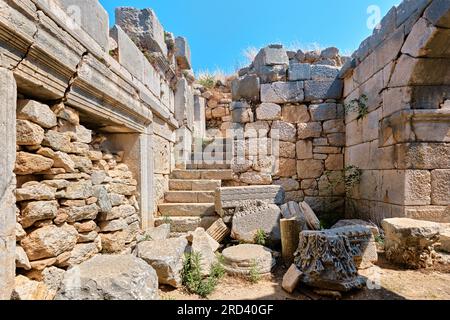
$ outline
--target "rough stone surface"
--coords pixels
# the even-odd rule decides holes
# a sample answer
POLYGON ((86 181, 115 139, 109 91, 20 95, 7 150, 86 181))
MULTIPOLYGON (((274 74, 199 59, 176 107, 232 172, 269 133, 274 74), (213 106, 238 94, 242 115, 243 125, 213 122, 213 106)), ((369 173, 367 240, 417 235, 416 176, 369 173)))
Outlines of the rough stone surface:
POLYGON ((284 276, 283 275, 282 287, 285 291, 289 293, 293 293, 300 282, 301 278, 303 274, 302 273, 297 267, 294 263, 288 270, 284 276))
POLYGON ((40 300, 53 300, 54 296, 54 292, 51 292, 47 286, 43 283, 31 280, 26 277, 22 275, 18 275, 15 279, 15 283, 14 290, 12 294, 12 300, 23 300, 27 301, 40 300))
POLYGON ((272 269, 275 264, 275 261, 272 257, 272 253, 269 249, 259 245, 249 244, 241 244, 241 245, 230 247, 226 249, 222 252, 223 258, 223 265, 227 273, 231 275, 249 276, 251 274, 251 270, 257 270, 260 275, 265 275, 270 274, 272 269))
POLYGON ((197 228, 192 234, 192 244, 191 249, 193 253, 200 255, 200 263, 202 275, 206 276, 210 274, 213 266, 218 260, 214 252, 219 248, 219 244, 202 228, 197 228))
POLYGON ((237 209, 237 211, 234 215, 233 220, 232 232, 231 235, 234 239, 244 241, 248 243, 254 243, 256 233, 260 230, 264 231, 270 240, 275 242, 281 239, 279 222, 281 218, 281 213, 278 206, 258 201, 254 203, 237 209))
POLYGON ((273 103, 280 104, 292 102, 302 102, 304 99, 304 93, 303 89, 304 87, 303 82, 300 81, 296 82, 276 82, 268 84, 261 84, 261 101, 264 103, 273 103))
POLYGON ((15 168, 14 172, 18 175, 28 175, 45 171, 49 169, 53 166, 53 160, 42 156, 29 153, 25 152, 18 152, 16 156, 16 161, 15 168))
POLYGON ((45 133, 43 128, 38 125, 26 120, 17 120, 16 127, 16 139, 18 145, 31 146, 36 145, 40 145, 44 138, 45 133))
POLYGON ((250 75, 237 79, 232 82, 232 92, 233 100, 237 101, 242 99, 247 100, 254 101, 258 101, 260 96, 260 81, 258 77, 254 75, 250 75))
POLYGON ((17 118, 23 120, 28 120, 37 124, 42 127, 47 129, 55 127, 57 124, 57 119, 55 115, 51 110, 49 106, 45 105, 33 100, 19 100, 17 103, 17 118))
POLYGON ((187 240, 184 238, 174 238, 172 239, 140 242, 137 247, 137 255, 145 261, 156 270, 160 284, 166 284, 176 288, 182 285, 181 273, 183 266, 183 258, 187 244, 187 240))
POLYGON ((58 201, 36 201, 34 202, 29 202, 22 206, 21 214, 20 218, 20 222, 23 228, 27 228, 31 226, 36 222, 42 220, 52 219, 57 216, 58 208, 58 201))
POLYGON ((281 117, 281 108, 279 105, 272 103, 262 103, 256 110, 256 116, 258 120, 279 120, 281 117))
POLYGON ((158 293, 158 279, 155 270, 142 260, 130 255, 113 256, 107 255, 99 255, 71 269, 65 273, 60 289, 57 294, 55 300, 156 300, 159 298, 158 293))
POLYGON ((56 188, 54 188, 38 182, 28 182, 30 183, 23 184, 22 187, 16 190, 16 201, 21 202, 19 201, 37 200, 35 201, 50 200, 54 200, 55 198, 56 188))

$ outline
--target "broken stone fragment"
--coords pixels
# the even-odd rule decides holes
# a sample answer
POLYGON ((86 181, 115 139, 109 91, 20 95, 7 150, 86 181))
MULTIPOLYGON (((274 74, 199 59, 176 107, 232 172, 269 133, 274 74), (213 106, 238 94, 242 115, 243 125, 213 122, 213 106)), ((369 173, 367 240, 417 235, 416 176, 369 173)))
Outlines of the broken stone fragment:
POLYGON ((55 299, 58 300, 154 300, 158 299, 158 279, 155 270, 143 261, 131 255, 97 255, 91 259, 67 271, 64 275, 63 281, 55 299), (94 287, 92 283, 96 284, 94 287))
POLYGON ((56 217, 58 212, 58 201, 33 201, 35 202, 30 202, 22 204, 20 219, 21 224, 25 229, 33 225, 35 222, 43 220, 52 219, 56 217))
POLYGON ((220 244, 213 239, 203 228, 197 228, 194 232, 190 233, 188 239, 192 244, 191 249, 192 253, 199 254, 201 258, 200 263, 202 276, 210 275, 212 267, 218 260, 214 252, 219 248, 220 244))
POLYGON ((142 235, 139 235, 136 240, 139 242, 148 241, 164 240, 169 238, 170 232, 170 224, 163 224, 159 226, 151 229, 147 231, 142 235))
POLYGON ((285 291, 289 293, 293 293, 297 287, 300 282, 302 276, 302 272, 299 270, 295 264, 292 264, 290 268, 288 270, 283 277, 282 286, 282 287, 285 291))
POLYGON ((88 260, 101 251, 102 247, 101 246, 101 238, 97 237, 94 242, 88 243, 83 243, 77 244, 71 252, 71 256, 68 262, 69 267, 73 267, 73 266, 81 264, 83 262, 88 260))
POLYGON ((177 288, 181 286, 182 284, 181 274, 183 266, 183 259, 187 244, 187 240, 182 237, 180 238, 174 238, 165 240, 147 241, 139 243, 137 247, 137 255, 145 261, 156 270, 160 284, 166 284, 177 288))
POLYGON ((67 153, 65 153, 58 151, 59 152, 55 152, 53 157, 51 158, 55 161, 53 167, 58 168, 62 168, 68 173, 74 173, 75 171, 75 164, 67 153))
POLYGON ((40 145, 44 138, 45 131, 38 125, 26 120, 17 120, 16 125, 16 144, 23 146, 27 146, 40 145))
POLYGON ((67 188, 65 194, 65 198, 73 200, 78 199, 86 199, 92 196, 93 196, 93 192, 92 183, 90 180, 84 180, 86 181, 81 180, 76 182, 71 182, 67 188))
POLYGON ((57 131, 50 130, 46 132, 42 145, 45 146, 49 147, 56 151, 61 151, 66 153, 70 153, 72 150, 71 139, 70 134, 57 132, 57 131))
POLYGON ((68 217, 67 222, 72 223, 79 221, 86 220, 92 220, 96 218, 98 214, 98 206, 95 204, 91 204, 93 205, 88 205, 77 207, 74 206, 65 208, 65 213, 67 213, 68 217))
POLYGON ((26 270, 31 270, 31 265, 29 260, 24 250, 21 246, 17 245, 16 247, 15 260, 16 264, 16 268, 18 268, 26 270))
POLYGON ((51 292, 45 284, 43 283, 31 280, 26 277, 22 275, 18 275, 15 279, 14 291, 13 291, 11 299, 14 300, 23 300, 27 301, 42 300, 53 300, 54 296, 54 292, 51 292))
POLYGON ((111 254, 118 253, 122 252, 125 248, 126 244, 126 240, 128 235, 126 232, 122 231, 115 231, 117 232, 103 233, 100 234, 102 246, 102 253, 109 253, 111 254))
POLYGON ((33 100, 17 100, 17 118, 19 119, 32 121, 42 127, 48 129, 55 127, 57 124, 57 118, 51 110, 49 106, 45 105, 33 100))
POLYGON ((50 169, 53 165, 53 160, 42 156, 24 152, 17 152, 16 157, 15 169, 14 172, 18 175, 28 175, 43 172, 50 169))
POLYGON ((321 229, 320 220, 319 220, 314 212, 309 205, 305 202, 301 202, 299 205, 306 219, 306 222, 310 230, 319 230, 321 229))
POLYGON ((39 201, 46 200, 54 200, 55 198, 56 188, 50 187, 45 184, 33 181, 23 184, 21 188, 16 189, 16 202, 31 200, 35 200, 39 201))

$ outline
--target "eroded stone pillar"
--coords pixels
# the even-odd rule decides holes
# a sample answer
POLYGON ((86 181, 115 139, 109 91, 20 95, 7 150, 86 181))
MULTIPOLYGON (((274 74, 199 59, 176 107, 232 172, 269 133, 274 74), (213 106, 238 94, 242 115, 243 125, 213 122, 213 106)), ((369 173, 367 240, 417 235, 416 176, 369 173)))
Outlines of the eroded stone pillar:
POLYGON ((15 269, 15 228, 16 218, 15 214, 16 210, 14 192, 16 185, 14 170, 16 155, 16 112, 17 90, 16 83, 12 72, 4 68, 0 67, 0 99, 1 103, 0 108, 0 171, 0 300, 10 299, 14 285, 15 269))

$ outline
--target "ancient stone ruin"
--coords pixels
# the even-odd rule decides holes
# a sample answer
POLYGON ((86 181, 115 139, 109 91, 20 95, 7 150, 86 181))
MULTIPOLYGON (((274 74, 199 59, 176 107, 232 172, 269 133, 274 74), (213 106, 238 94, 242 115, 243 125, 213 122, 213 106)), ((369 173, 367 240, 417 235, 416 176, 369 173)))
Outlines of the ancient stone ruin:
POLYGON ((188 39, 165 30, 153 9, 116 8, 114 26, 110 29, 109 16, 97 0, 0 0, 0 147, 0 299, 32 300, 115 299, 151 300, 160 298, 160 287, 199 289, 187 283, 188 266, 200 282, 213 283, 220 269, 231 277, 259 279, 259 275, 272 276, 276 268, 287 268, 281 286, 290 293, 299 288, 310 288, 336 296, 365 287, 367 280, 361 273, 375 266, 382 255, 388 262, 407 269, 433 268, 438 264, 449 265, 450 239, 450 0, 404 1, 392 9, 352 56, 345 56, 335 47, 317 51, 288 51, 280 44, 272 44, 260 50, 250 65, 208 86, 194 76, 188 39))

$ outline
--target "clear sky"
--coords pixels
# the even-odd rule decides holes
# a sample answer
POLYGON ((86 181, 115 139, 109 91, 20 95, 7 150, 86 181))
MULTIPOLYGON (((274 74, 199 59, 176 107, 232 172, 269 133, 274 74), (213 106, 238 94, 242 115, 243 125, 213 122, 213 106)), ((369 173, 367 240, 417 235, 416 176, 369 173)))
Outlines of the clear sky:
POLYGON ((401 0, 99 0, 109 13, 111 24, 114 24, 114 8, 120 6, 129 6, 154 9, 165 30, 187 37, 192 51, 193 68, 196 72, 204 70, 214 71, 220 69, 230 73, 246 63, 244 49, 254 47, 259 48, 271 43, 281 43, 288 47, 313 48, 316 43, 320 47, 335 46, 348 55, 352 53, 371 32, 367 24, 378 14, 371 5, 379 8, 383 17, 391 7, 399 4, 401 0))

